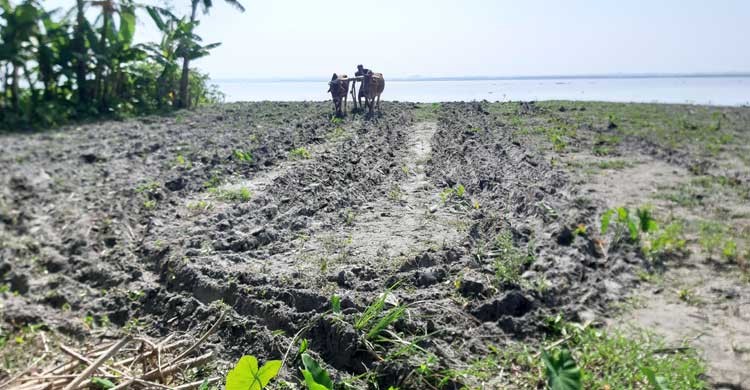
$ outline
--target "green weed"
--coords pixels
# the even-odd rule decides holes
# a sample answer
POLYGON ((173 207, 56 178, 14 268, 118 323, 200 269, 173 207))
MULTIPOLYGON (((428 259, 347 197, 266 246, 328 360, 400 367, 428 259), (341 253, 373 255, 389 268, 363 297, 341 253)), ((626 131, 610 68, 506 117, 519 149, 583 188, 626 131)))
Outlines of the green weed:
POLYGON ((570 351, 565 348, 553 351, 551 355, 545 350, 542 351, 542 359, 545 369, 545 374, 549 388, 552 390, 579 390, 582 388, 581 379, 581 371, 576 362, 571 355, 570 351))
POLYGON ((300 147, 292 150, 289 154, 291 159, 309 159, 311 156, 310 152, 304 147, 300 147))
POLYGON ((385 309, 387 299, 390 293, 391 288, 378 297, 373 303, 368 306, 362 314, 358 317, 353 325, 355 329, 364 332, 367 340, 373 341, 377 341, 380 335, 388 326, 402 318, 405 312, 406 307, 402 305, 398 305, 388 310, 385 309))
POLYGON ((135 190, 137 193, 141 194, 145 194, 154 193, 159 191, 161 187, 161 183, 154 181, 143 184, 139 185, 138 185, 135 190))
POLYGON ((401 188, 396 184, 394 184, 389 191, 387 195, 388 198, 393 201, 400 201, 402 198, 404 194, 401 188))
MULTIPOLYGON (((610 331, 563 322, 558 317, 550 324, 552 341, 565 340, 562 347, 568 349, 580 370, 582 387, 589 389, 642 389, 650 381, 646 373, 652 373, 672 389, 704 389, 706 385, 703 381, 706 368, 694 349, 666 348, 664 340, 649 332, 635 329, 627 334, 617 331, 610 331)), ((522 349, 505 354, 506 363, 516 366, 519 371, 528 373, 514 378, 518 386, 524 388, 535 388, 544 380, 538 375, 534 375, 535 370, 540 370, 544 368, 543 362, 539 362, 530 351, 522 349)))
POLYGON ((208 190, 220 199, 225 201, 232 202, 246 202, 250 200, 252 196, 252 192, 246 187, 239 188, 233 188, 221 189, 215 188, 208 190))
POLYGON ((633 243, 639 241, 641 237, 641 233, 649 233, 654 232, 658 229, 658 225, 651 215, 651 211, 647 208, 642 208, 636 209, 634 213, 623 207, 607 210, 602 216, 601 221, 601 233, 606 235, 610 226, 614 224, 614 238, 611 244, 615 246, 624 241, 628 241, 633 243))
POLYGON ((209 190, 221 186, 222 182, 223 182, 220 176, 216 174, 213 174, 208 180, 203 183, 203 187, 209 190))
POLYGON ((439 194, 439 196, 443 204, 445 204, 453 200, 463 200, 466 193, 466 190, 463 184, 458 183, 455 186, 443 189, 439 194))
POLYGON ((329 132, 327 136, 328 140, 332 141, 343 140, 349 138, 350 136, 343 127, 338 126, 329 132))
POLYGON ((415 120, 418 122, 432 121, 436 121, 440 111, 441 107, 440 103, 436 103, 428 104, 417 104, 416 108, 413 112, 415 120))
POLYGON ((505 230, 496 237, 492 254, 495 258, 494 264, 496 280, 500 286, 511 284, 521 284, 520 278, 526 267, 534 261, 534 257, 530 249, 525 251, 519 248, 514 244, 511 232, 509 230, 505 230))
POLYGON ((669 224, 662 229, 659 229, 647 236, 642 245, 643 253, 649 258, 653 260, 659 260, 672 255, 685 251, 686 245, 686 241, 684 237, 684 225, 680 220, 669 224))
POLYGON ((201 212, 209 210, 213 208, 213 204, 205 200, 201 200, 197 201, 189 202, 186 207, 190 210, 194 212, 201 212))
POLYGON ((307 353, 302 353, 301 357, 304 368, 301 369, 304 379, 306 385, 309 390, 334 390, 334 384, 327 372, 307 353))
POLYGON ((233 369, 227 374, 225 386, 226 390, 261 390, 277 375, 282 365, 282 360, 268 360, 262 367, 258 368, 258 360, 254 356, 246 355, 241 358, 233 369))
POLYGON ((608 160, 606 161, 601 161, 596 164, 599 169, 608 170, 622 170, 632 165, 629 162, 624 160, 608 160))
POLYGON ((243 151, 238 149, 233 152, 233 157, 236 161, 244 163, 249 163, 253 161, 253 156, 251 152, 249 151, 243 151))
POLYGON ((186 168, 188 169, 192 167, 192 164, 188 161, 186 159, 182 154, 178 154, 175 159, 175 166, 180 167, 186 168))

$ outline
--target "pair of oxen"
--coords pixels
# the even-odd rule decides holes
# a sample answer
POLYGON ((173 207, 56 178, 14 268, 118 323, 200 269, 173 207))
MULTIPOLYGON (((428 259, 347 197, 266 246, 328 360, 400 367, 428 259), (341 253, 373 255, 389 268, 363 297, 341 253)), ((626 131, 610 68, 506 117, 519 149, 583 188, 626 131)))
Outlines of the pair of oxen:
POLYGON ((368 115, 372 116, 375 108, 379 109, 380 96, 384 89, 384 79, 382 73, 375 73, 370 71, 364 75, 353 78, 349 78, 345 75, 338 75, 334 73, 330 82, 328 90, 331 94, 334 105, 335 115, 339 117, 343 116, 347 109, 347 103, 350 83, 352 98, 356 109, 359 100, 359 108, 363 107, 361 98, 365 97, 365 105, 368 110, 368 115), (360 90, 358 96, 356 93, 356 84, 357 80, 361 82, 360 90), (360 99, 354 99, 356 95, 360 99), (342 99, 343 101, 343 110, 342 107, 342 99))

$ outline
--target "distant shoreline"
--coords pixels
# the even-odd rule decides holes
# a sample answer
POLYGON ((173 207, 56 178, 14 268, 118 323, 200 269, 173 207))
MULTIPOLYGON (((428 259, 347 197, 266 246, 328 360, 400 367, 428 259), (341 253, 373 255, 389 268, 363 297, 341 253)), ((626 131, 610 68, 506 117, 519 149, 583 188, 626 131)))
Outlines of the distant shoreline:
MULTIPOLYGON (((686 78, 750 78, 750 72, 738 72, 734 73, 686 73, 664 74, 654 73, 632 74, 601 74, 579 75, 552 75, 530 76, 463 76, 429 77, 425 76, 395 77, 389 79, 393 81, 405 81, 409 82, 428 81, 492 81, 515 80, 569 80, 592 79, 663 79, 686 78)), ((220 78, 212 79, 211 82, 234 83, 261 82, 322 82, 329 81, 325 78, 311 77, 303 77, 299 78, 220 78)))

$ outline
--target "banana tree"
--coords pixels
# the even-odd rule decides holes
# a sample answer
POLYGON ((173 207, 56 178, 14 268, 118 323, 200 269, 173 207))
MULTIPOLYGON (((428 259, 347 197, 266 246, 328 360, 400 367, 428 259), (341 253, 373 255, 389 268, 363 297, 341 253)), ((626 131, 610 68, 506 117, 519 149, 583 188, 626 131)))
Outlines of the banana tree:
POLYGON ((89 44, 93 51, 96 59, 94 95, 99 104, 99 111, 104 112, 111 110, 109 106, 111 95, 118 90, 122 79, 120 65, 125 62, 132 61, 138 58, 142 51, 132 45, 135 28, 135 4, 130 0, 115 1, 111 0, 97 0, 90 3, 101 8, 99 36, 95 37, 91 30, 87 30, 89 44))
MULTIPOLYGON (((182 72, 180 82, 180 90, 178 104, 179 108, 189 108, 190 102, 188 85, 189 85, 189 62, 194 59, 189 56, 183 57, 182 72)), ((203 13, 207 14, 213 5, 213 0, 191 0, 191 12, 190 23, 194 23, 197 22, 197 10, 199 6, 203 9, 203 13)), ((245 11, 244 6, 237 0, 225 0, 226 3, 236 8, 241 12, 245 11)))
POLYGON ((36 55, 37 71, 39 79, 44 87, 44 100, 49 101, 54 99, 58 93, 59 83, 60 79, 73 80, 72 68, 73 56, 70 34, 71 26, 67 19, 56 20, 52 17, 57 13, 57 9, 52 11, 44 11, 41 15, 41 24, 44 30, 38 34, 36 38, 39 43, 36 55))
POLYGON ((75 11, 75 25, 71 45, 71 49, 75 64, 75 74, 79 109, 90 104, 90 97, 87 79, 89 54, 86 39, 87 31, 91 31, 91 27, 85 16, 85 4, 84 0, 76 0, 76 7, 70 11, 75 11))
POLYGON ((14 7, 8 0, 0 0, 0 17, 3 21, 3 27, 0 31, 0 63, 5 64, 6 69, 4 95, 7 96, 7 90, 10 89, 11 105, 15 112, 21 112, 20 80, 22 70, 29 83, 29 88, 34 95, 33 81, 25 65, 30 58, 31 49, 34 44, 32 38, 38 34, 38 22, 41 10, 37 1, 28 0, 14 7))
POLYGON ((144 47, 153 61, 161 66, 162 70, 157 79, 157 104, 160 109, 167 102, 174 107, 177 97, 177 76, 179 69, 177 51, 181 40, 181 36, 186 29, 186 21, 177 17, 172 13, 165 9, 154 7, 147 7, 147 10, 154 23, 162 34, 162 40, 158 43, 150 43, 144 47))
POLYGON ((194 29, 198 26, 199 22, 195 21, 186 23, 181 21, 178 27, 179 37, 179 44, 175 53, 176 56, 183 59, 183 67, 180 82, 180 107, 189 108, 190 104, 190 96, 187 92, 188 88, 183 85, 189 81, 189 69, 184 66, 191 61, 208 55, 211 50, 221 45, 219 42, 203 45, 201 44, 202 38, 194 33, 194 29))

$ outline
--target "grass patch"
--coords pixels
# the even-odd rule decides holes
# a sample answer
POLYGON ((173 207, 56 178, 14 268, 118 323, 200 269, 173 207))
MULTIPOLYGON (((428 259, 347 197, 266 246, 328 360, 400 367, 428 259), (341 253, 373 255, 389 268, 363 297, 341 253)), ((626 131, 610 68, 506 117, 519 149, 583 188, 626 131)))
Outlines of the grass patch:
POLYGON ((441 103, 423 103, 415 105, 417 106, 413 113, 415 120, 419 122, 430 121, 436 121, 438 117, 441 107, 441 103))
MULTIPOLYGON (((581 370, 583 387, 589 389, 649 389, 653 388, 647 375, 652 374, 671 389, 704 389, 706 385, 701 378, 706 370, 704 363, 700 360, 695 350, 688 348, 669 348, 661 338, 644 330, 634 330, 628 333, 584 327, 578 324, 562 324, 559 318, 551 319, 552 339, 567 337, 567 341, 562 345, 569 349, 581 370)), ((525 373, 516 377, 517 384, 529 388, 536 388, 545 382, 542 372, 542 361, 530 350, 518 350, 505 355, 511 364, 525 373)))
POLYGON ((505 230, 496 237, 494 245, 495 247, 493 252, 496 256, 494 261, 495 275, 498 284, 501 286, 512 284, 520 284, 521 280, 521 275, 524 271, 534 260, 534 256, 530 250, 523 250, 515 245, 510 231, 505 230))
POLYGON ((213 208, 213 204, 205 200, 198 200, 200 201, 195 201, 187 203, 187 208, 191 211, 197 213, 207 211, 213 208))
POLYGON ((351 137, 351 136, 344 128, 340 126, 337 126, 331 130, 326 136, 326 138, 330 141, 338 141, 345 140, 351 137))
POLYGON ((294 149, 289 153, 290 159, 297 160, 304 159, 308 159, 311 157, 311 153, 304 147, 300 147, 294 149))
POLYGON ((606 170, 621 170, 632 166, 632 163, 626 160, 607 160, 605 161, 601 161, 595 164, 599 169, 606 170))
POLYGON ((252 196, 252 192, 248 188, 244 187, 238 188, 228 188, 226 189, 212 188, 208 190, 213 194, 219 199, 224 201, 233 202, 246 202, 250 200, 252 196))
POLYGON ((253 156, 251 152, 249 151, 238 150, 240 149, 234 151, 232 157, 233 155, 234 161, 235 160, 241 163, 249 163, 253 161, 253 156))
POLYGON ((395 184, 394 184, 389 191, 387 195, 388 198, 393 201, 399 201, 403 198, 404 194, 403 190, 401 189, 399 185, 395 184))

